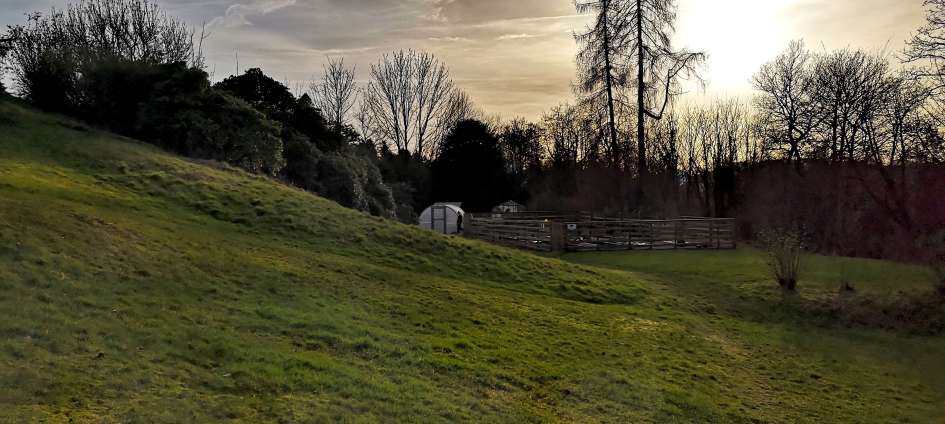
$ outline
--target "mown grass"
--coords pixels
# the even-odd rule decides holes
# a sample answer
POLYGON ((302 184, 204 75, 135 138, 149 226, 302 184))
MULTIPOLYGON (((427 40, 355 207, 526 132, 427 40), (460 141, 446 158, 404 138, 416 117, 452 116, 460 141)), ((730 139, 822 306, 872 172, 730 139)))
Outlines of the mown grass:
MULTIPOLYGON (((945 419, 945 376, 940 368, 945 340, 874 329, 800 325, 796 319, 770 318, 724 306, 720 299, 743 296, 747 311, 778 307, 779 301, 758 279, 757 253, 744 251, 544 258, 468 240, 444 237, 344 209, 324 199, 220 165, 182 160, 151 147, 7 103, 0 103, 0 319, 0 422, 549 422, 935 422, 945 419)), ((893 287, 891 273, 874 278, 876 288, 893 287)), ((916 289, 925 270, 914 269, 916 289)), ((832 265, 824 265, 827 292, 832 265)))

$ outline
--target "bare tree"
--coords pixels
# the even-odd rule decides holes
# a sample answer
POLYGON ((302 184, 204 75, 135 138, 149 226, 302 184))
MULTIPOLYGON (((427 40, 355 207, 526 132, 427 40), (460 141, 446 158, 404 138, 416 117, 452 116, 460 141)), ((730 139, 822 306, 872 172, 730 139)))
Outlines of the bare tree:
POLYGON ((400 51, 389 55, 385 55, 379 62, 371 67, 371 76, 373 80, 368 84, 366 91, 362 100, 371 114, 375 132, 387 142, 393 143, 397 151, 407 151, 410 138, 408 130, 412 121, 413 103, 412 95, 414 91, 411 60, 408 56, 413 52, 400 51))
POLYGON ((540 126, 522 119, 516 119, 499 125, 498 133, 501 146, 508 169, 513 175, 522 176, 540 168, 543 153, 541 143, 542 130, 540 126))
POLYGON ((927 62, 928 66, 923 68, 922 76, 931 77, 936 80, 936 84, 932 89, 937 92, 945 89, 945 0, 925 0, 924 4, 927 10, 926 24, 917 31, 905 49, 903 57, 904 61, 912 63, 921 62, 927 62))
POLYGON ((938 151, 926 141, 928 135, 933 133, 931 121, 925 113, 924 106, 929 98, 929 92, 914 75, 907 71, 903 71, 891 77, 886 85, 889 89, 882 114, 884 118, 888 141, 887 157, 886 162, 906 166, 908 162, 935 162, 938 156, 938 151))
POLYGON ((386 55, 376 64, 371 66, 371 78, 362 100, 362 122, 371 124, 371 132, 400 151, 410 151, 414 154, 429 158, 436 154, 440 139, 448 132, 457 121, 469 117, 475 112, 468 95, 455 88, 446 65, 428 53, 405 50, 386 55))
POLYGON ((443 135, 444 126, 449 127, 445 113, 450 106, 455 106, 459 109, 451 111, 461 115, 466 112, 463 105, 468 105, 468 96, 456 92, 448 70, 445 64, 437 60, 431 53, 420 53, 415 56, 414 67, 415 86, 416 90, 414 94, 416 111, 416 117, 415 136, 416 150, 419 154, 430 156, 431 150, 427 143, 429 137, 434 131, 436 139, 443 135))
POLYGON ((873 113, 877 113, 879 104, 886 93, 888 63, 883 57, 866 53, 862 51, 841 50, 814 58, 812 68, 813 76, 812 97, 819 126, 815 130, 820 145, 815 147, 813 153, 815 157, 828 159, 833 162, 856 159, 858 154, 862 155, 860 139, 866 136, 863 124, 873 113))
POLYGON ((553 108, 543 116, 542 123, 543 144, 545 151, 544 156, 550 159, 550 164, 553 168, 564 169, 576 168, 586 150, 585 133, 580 127, 580 122, 575 106, 563 104, 553 108))
POLYGON ((604 102, 606 107, 608 136, 612 153, 612 165, 616 170, 621 166, 620 157, 621 144, 618 139, 616 116, 616 92, 627 88, 629 80, 627 64, 620 60, 630 54, 632 31, 632 16, 627 12, 631 9, 630 0, 594 0, 575 2, 578 13, 595 13, 593 24, 588 26, 585 32, 574 35, 577 42, 583 46, 578 54, 580 90, 591 103, 604 102))
POLYGON ((817 105, 814 101, 814 79, 812 69, 812 56, 806 49, 802 41, 793 41, 785 52, 778 56, 775 60, 764 65, 753 78, 754 87, 760 92, 755 101, 761 130, 772 144, 786 146, 788 160, 800 160, 803 149, 810 140, 818 122, 819 116, 816 112, 817 105))
POLYGON ((358 130, 361 136, 365 140, 375 141, 377 134, 375 133, 377 126, 374 119, 374 114, 371 109, 370 104, 365 100, 366 96, 366 91, 363 88, 358 90, 361 98, 354 112, 356 121, 358 126, 358 130))
POLYGON ((310 89, 313 93, 315 104, 336 128, 341 128, 346 124, 346 120, 356 101, 357 89, 355 82, 356 69, 352 67, 346 67, 343 58, 336 60, 329 58, 327 63, 324 67, 324 73, 321 80, 312 83, 310 89))
POLYGON ((917 69, 917 74, 926 84, 930 94, 923 106, 931 127, 926 130, 930 135, 924 139, 928 143, 925 147, 927 158, 942 158, 941 147, 945 123, 945 0, 925 0, 924 4, 926 8, 926 24, 919 29, 907 46, 903 55, 903 60, 908 63, 922 63, 926 65, 917 69))
POLYGON ((693 77, 698 78, 697 69, 705 60, 704 53, 672 49, 671 38, 675 31, 676 11, 676 0, 594 0, 575 3, 580 13, 594 12, 596 18, 587 31, 575 37, 583 45, 577 59, 581 67, 581 90, 587 96, 606 99, 608 118, 608 134, 615 168, 619 166, 621 156, 616 112, 620 101, 619 91, 636 83, 636 115, 638 171, 642 177, 647 174, 646 120, 661 120, 672 98, 678 95, 678 80, 693 77), (634 82, 630 76, 635 69, 637 75, 634 82))
POLYGON ((697 70, 705 61, 705 53, 682 50, 672 50, 671 37, 675 33, 676 11, 676 0, 634 0, 629 13, 633 18, 635 30, 634 49, 630 50, 635 54, 637 77, 637 119, 638 171, 643 178, 648 172, 646 153, 646 119, 661 120, 671 99, 681 93, 677 92, 679 79, 699 78, 697 70))
POLYGON ((423 154, 430 159, 434 159, 438 155, 443 138, 461 121, 471 119, 481 119, 483 116, 483 112, 478 110, 467 93, 455 87, 451 92, 447 101, 442 107, 439 118, 433 121, 430 136, 426 137, 423 154))
POLYGON ((668 122, 678 121, 676 125, 668 128, 675 134, 680 175, 685 183, 685 202, 688 206, 698 199, 702 214, 723 216, 734 203, 736 172, 740 165, 758 163, 763 157, 758 141, 753 132, 751 112, 747 105, 735 100, 719 100, 710 104, 696 107, 690 106, 677 115, 672 115, 668 122))

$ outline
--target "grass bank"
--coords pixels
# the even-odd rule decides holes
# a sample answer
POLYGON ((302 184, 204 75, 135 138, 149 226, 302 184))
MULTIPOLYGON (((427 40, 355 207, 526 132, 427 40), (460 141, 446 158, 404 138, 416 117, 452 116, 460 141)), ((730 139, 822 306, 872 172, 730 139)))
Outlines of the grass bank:
MULTIPOLYGON (((734 266, 731 261, 757 261, 752 251, 641 255, 541 257, 458 238, 449 238, 357 213, 305 192, 223 166, 181 159, 140 143, 90 129, 72 121, 0 102, 0 357, 0 422, 458 422, 935 422, 945 419, 944 340, 878 329, 811 326, 726 306, 720 299, 743 296, 754 309, 777 308, 777 299, 758 280, 756 265, 734 266)), ((896 287, 888 277, 875 282, 896 287)))

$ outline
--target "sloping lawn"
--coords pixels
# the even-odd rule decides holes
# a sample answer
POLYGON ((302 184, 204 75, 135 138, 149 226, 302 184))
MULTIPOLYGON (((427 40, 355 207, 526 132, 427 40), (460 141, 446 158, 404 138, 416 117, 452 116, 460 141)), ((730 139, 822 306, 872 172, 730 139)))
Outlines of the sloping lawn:
POLYGON ((546 258, 457 238, 449 238, 354 212, 319 197, 216 164, 190 161, 59 118, 0 102, 0 357, 0 422, 102 423, 121 422, 779 422, 941 422, 945 417, 944 340, 874 329, 813 326, 754 312, 779 309, 779 299, 757 277, 757 264, 733 271, 757 256, 751 251, 715 252, 700 265, 683 255, 652 256, 644 267, 622 255, 546 258), (744 295, 745 314, 720 300, 744 295))

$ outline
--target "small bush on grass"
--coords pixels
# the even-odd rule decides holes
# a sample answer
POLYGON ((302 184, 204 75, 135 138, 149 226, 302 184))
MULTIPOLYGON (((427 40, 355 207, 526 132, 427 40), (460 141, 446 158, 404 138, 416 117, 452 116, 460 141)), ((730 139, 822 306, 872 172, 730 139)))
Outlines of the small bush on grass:
POLYGON ((945 246, 945 231, 938 236, 939 242, 937 243, 938 249, 938 253, 933 256, 931 266, 934 272, 937 293, 945 298, 945 246))
POLYGON ((940 259, 932 265, 933 270, 935 275, 936 289, 939 295, 945 297, 945 260, 940 259))
POLYGON ((800 275, 802 242, 799 232, 790 230, 776 229, 762 232, 760 238, 763 248, 767 254, 772 275, 784 291, 789 292, 796 291, 800 275))
POLYGON ((935 289, 938 294, 945 297, 945 231, 941 231, 918 238, 917 245, 919 251, 923 253, 923 259, 933 271, 935 289))

